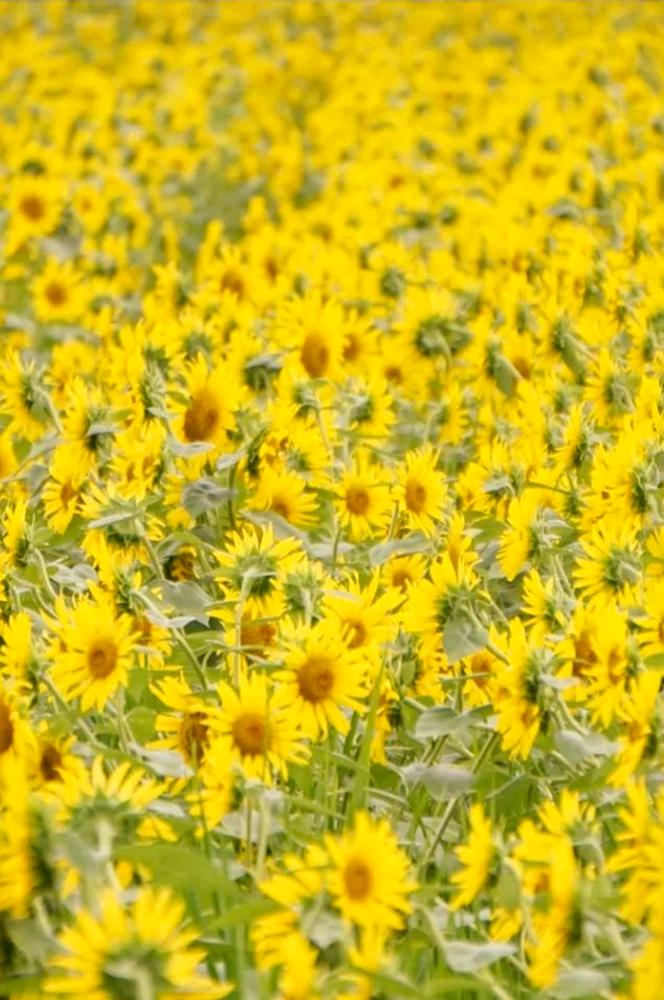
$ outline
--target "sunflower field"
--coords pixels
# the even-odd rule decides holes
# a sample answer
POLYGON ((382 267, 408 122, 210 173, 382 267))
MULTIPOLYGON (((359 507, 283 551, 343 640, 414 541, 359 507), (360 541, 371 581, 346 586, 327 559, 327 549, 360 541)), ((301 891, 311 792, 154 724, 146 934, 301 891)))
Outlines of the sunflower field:
POLYGON ((0 1, 0 998, 74 1000, 662 1000, 664 990, 664 4, 657 2, 453 2, 117 0, 0 1))

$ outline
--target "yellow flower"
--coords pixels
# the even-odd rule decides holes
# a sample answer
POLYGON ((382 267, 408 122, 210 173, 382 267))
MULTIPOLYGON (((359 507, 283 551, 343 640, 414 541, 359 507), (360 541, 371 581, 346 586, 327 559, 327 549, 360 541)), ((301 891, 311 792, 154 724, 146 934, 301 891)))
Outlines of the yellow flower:
POLYGON ((218 687, 221 708, 214 718, 215 740, 220 741, 230 754, 232 759, 239 762, 248 777, 270 782, 272 773, 278 772, 286 776, 288 763, 302 763, 307 759, 308 751, 302 741, 302 735, 297 724, 297 714, 290 712, 282 691, 273 689, 264 674, 254 670, 249 676, 241 675, 236 691, 229 683, 221 682, 218 687))
POLYGON ((201 353, 186 371, 186 385, 185 402, 177 404, 174 408, 179 415, 178 430, 178 437, 187 444, 208 443, 223 451, 228 449, 229 441, 228 432, 233 430, 235 423, 235 411, 239 403, 237 385, 228 379, 224 367, 217 367, 210 373, 204 356, 201 353))
POLYGON ((81 489, 85 476, 85 468, 78 465, 76 452, 69 446, 65 445, 55 451, 49 470, 49 477, 43 488, 42 495, 43 505, 49 527, 59 534, 64 533, 78 510, 81 494, 81 489))
POLYGON ((189 765, 196 766, 202 762, 210 742, 212 717, 214 713, 214 707, 207 704, 192 690, 183 678, 167 677, 152 684, 150 689, 159 700, 175 713, 158 713, 155 722, 156 731, 167 735, 152 741, 149 746, 156 749, 177 749, 189 765))
POLYGON ((314 524, 317 505, 316 497, 308 491, 306 482, 297 472, 279 471, 268 467, 263 470, 254 494, 249 505, 255 509, 270 511, 297 527, 306 527, 314 524))
POLYGON ((408 857, 399 848, 397 839, 385 818, 374 822, 367 814, 358 813, 353 828, 338 837, 326 836, 325 843, 332 867, 327 879, 329 891, 334 903, 344 918, 362 927, 375 927, 398 931, 404 924, 404 916, 413 910, 408 896, 418 887, 410 877, 408 857))
MULTIPOLYGON (((216 578, 226 597, 242 602, 242 613, 254 618, 264 618, 281 615, 286 605, 285 586, 286 576, 305 562, 305 556, 301 544, 295 539, 286 539, 275 541, 272 526, 262 528, 246 528, 230 536, 226 541, 223 551, 216 552, 216 557, 221 567, 221 575, 216 578)), ((228 616, 225 610, 218 613, 220 617, 228 616)))
POLYGON ((67 323, 76 321, 81 315, 85 307, 85 298, 80 278, 70 262, 61 263, 50 259, 41 273, 34 281, 32 286, 35 314, 42 322, 67 323))
POLYGON ((636 533, 630 525, 606 520, 591 529, 589 537, 580 539, 585 556, 577 561, 573 576, 577 588, 591 606, 599 605, 605 606, 613 599, 625 602, 631 602, 641 574, 638 556, 636 533))
POLYGON ((290 643, 285 656, 285 669, 277 672, 276 678, 285 685, 285 704, 290 706, 294 717, 300 721, 304 731, 315 738, 327 733, 329 725, 341 733, 348 732, 349 722, 342 709, 348 709, 362 714, 367 710, 363 701, 367 693, 363 658, 354 650, 350 650, 339 637, 335 637, 330 627, 324 623, 309 630, 304 637, 302 646, 290 643))
POLYGON ((462 870, 451 875, 451 879, 459 888, 449 905, 453 911, 469 904, 476 898, 488 881, 495 853, 495 849, 490 820, 485 817, 482 806, 477 803, 470 808, 470 833, 466 844, 455 848, 455 852, 463 866, 462 870))
POLYGON ((107 597, 99 592, 95 599, 82 598, 70 609, 56 610, 57 616, 51 623, 55 638, 52 644, 53 664, 51 668, 52 680, 66 699, 71 700, 80 697, 81 708, 84 712, 93 707, 101 709, 116 690, 127 683, 137 636, 128 615, 116 613, 107 597))
POLYGON ((58 997, 84 996, 90 1000, 115 1000, 120 989, 138 997, 143 992, 157 1000, 172 1000, 179 995, 194 1000, 212 1000, 226 996, 231 988, 228 984, 216 983, 200 973, 198 968, 206 952, 196 945, 197 932, 190 927, 184 931, 185 907, 165 888, 142 887, 128 906, 110 890, 105 890, 99 899, 97 912, 81 909, 77 914, 74 924, 60 932, 59 941, 62 952, 53 958, 50 973, 43 986, 46 993, 58 997))
POLYGON ((443 518, 443 507, 447 492, 443 474, 435 470, 438 456, 430 445, 426 445, 422 448, 407 453, 404 463, 398 473, 399 488, 397 494, 409 528, 422 530, 425 534, 433 534, 436 522, 443 518))
POLYGON ((335 487, 336 496, 335 505, 341 526, 348 528, 351 539, 364 539, 376 533, 384 534, 389 523, 392 507, 392 503, 385 473, 376 466, 370 466, 366 455, 359 455, 351 468, 345 470, 340 481, 335 487))
POLYGON ((527 636, 522 621, 516 617, 510 621, 509 635, 505 637, 494 636, 494 644, 505 651, 507 662, 498 673, 495 705, 498 716, 497 729, 502 737, 502 746, 512 759, 518 757, 527 758, 539 732, 541 722, 539 673, 549 657, 548 651, 538 646, 534 638, 527 636))

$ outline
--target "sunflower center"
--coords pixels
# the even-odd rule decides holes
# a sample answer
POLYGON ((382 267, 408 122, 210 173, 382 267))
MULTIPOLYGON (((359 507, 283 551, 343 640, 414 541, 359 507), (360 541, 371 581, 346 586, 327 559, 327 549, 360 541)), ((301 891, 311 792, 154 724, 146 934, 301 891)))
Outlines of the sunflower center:
POLYGON ((271 506, 271 510, 275 513, 287 520, 289 520, 292 515, 292 511, 288 503, 284 499, 276 498, 272 500, 271 506))
POLYGON ((529 361, 524 357, 518 356, 512 359, 512 363, 523 379, 529 380, 532 374, 532 367, 529 361))
POLYGON ((325 700, 330 693, 334 685, 334 676, 332 662, 327 656, 309 656, 300 668, 298 674, 298 681, 301 695, 305 700, 315 703, 325 700))
POLYGON ((348 895, 353 901, 360 901, 364 900, 369 896, 372 886, 372 877, 371 872, 367 864, 363 861, 359 859, 351 859, 346 865, 343 872, 343 879, 345 888, 348 895))
POLYGON ((403 373, 401 368, 396 365, 388 365, 384 371, 385 378, 389 381, 399 384, 403 381, 403 373))
POLYGON ((185 414, 184 421, 184 435, 187 441, 192 442, 210 440, 218 426, 220 418, 220 408, 217 400, 209 389, 203 388, 192 397, 190 405, 185 414))
POLYGON ((45 296, 50 305, 57 307, 63 305, 67 299, 67 292, 63 285, 55 281, 52 281, 47 284, 44 291, 45 296))
POLYGON ((42 751, 40 759, 40 771, 42 776, 45 781, 53 781, 61 779, 61 771, 63 764, 63 760, 62 755, 56 746, 50 743, 45 745, 42 751))
POLYGON ((180 741, 185 755, 189 761, 200 761, 204 750, 209 742, 208 737, 209 730, 205 713, 198 711, 183 714, 180 729, 180 741))
POLYGON ((392 578, 392 583, 394 587, 399 587, 404 593, 407 589, 408 585, 412 583, 412 577, 407 569, 399 569, 394 572, 392 578))
POLYGON ((11 717, 9 707, 4 700, 0 700, 0 753, 4 753, 12 747, 14 735, 14 726, 11 717))
POLYGON ((368 631, 366 626, 361 620, 348 622, 352 637, 348 644, 348 649, 355 649, 362 646, 366 643, 368 636, 368 631))
POLYGON ((318 333, 311 333, 304 340, 302 345, 300 357, 301 362, 307 373, 312 378, 319 378, 323 376, 329 365, 330 355, 329 349, 324 337, 318 333))
POLYGON ((276 626, 271 622, 258 622, 247 621, 242 624, 240 634, 242 646, 254 647, 260 650, 264 647, 272 645, 277 632, 276 626))
POLYGON ((72 487, 71 482, 64 482, 60 491, 60 498, 64 507, 67 508, 72 500, 77 497, 78 491, 72 487))
POLYGON ((20 209, 23 215, 32 221, 37 221, 44 217, 45 211, 45 207, 43 202, 37 195, 32 195, 24 197, 20 203, 20 209))
POLYGON ((351 334, 348 338, 343 351, 344 360, 349 361, 356 360, 360 354, 361 348, 360 338, 355 335, 351 334))
POLYGON ((351 514, 358 515, 364 515, 370 506, 370 497, 368 491, 362 487, 351 487, 347 490, 346 497, 346 507, 351 514))
POLYGON ((591 637, 588 631, 584 629, 580 632, 578 636, 574 641, 574 650, 575 654, 573 664, 573 675, 576 677, 583 677, 587 672, 589 667, 597 662, 598 658, 593 649, 591 637))
POLYGON ((232 726, 232 732, 234 743, 243 755, 255 756, 264 753, 266 744, 266 722, 265 717, 257 713, 248 712, 238 717, 232 726))
POLYGON ((115 668, 117 663, 117 648, 114 642, 108 639, 98 639, 91 646, 87 655, 87 663, 89 671, 93 678, 97 680, 102 680, 109 676, 115 668))
POLYGON ((245 289, 245 284, 241 276, 232 270, 224 273, 220 283, 220 292, 228 291, 240 298, 244 297, 245 289))
POLYGON ((412 479, 408 479, 405 486, 405 501, 408 511, 415 514, 420 514, 425 506, 427 498, 427 492, 424 486, 419 482, 412 479))

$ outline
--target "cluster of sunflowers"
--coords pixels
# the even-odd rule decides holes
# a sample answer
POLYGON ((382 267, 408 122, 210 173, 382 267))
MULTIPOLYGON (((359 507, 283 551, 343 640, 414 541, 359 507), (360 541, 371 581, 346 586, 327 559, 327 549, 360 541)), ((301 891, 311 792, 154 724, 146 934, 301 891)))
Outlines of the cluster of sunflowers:
POLYGON ((661 3, 466 2, 48 2, 0 2, 0 996, 144 1000, 371 1000, 430 998, 661 1000, 664 977, 664 492, 664 25, 661 3))

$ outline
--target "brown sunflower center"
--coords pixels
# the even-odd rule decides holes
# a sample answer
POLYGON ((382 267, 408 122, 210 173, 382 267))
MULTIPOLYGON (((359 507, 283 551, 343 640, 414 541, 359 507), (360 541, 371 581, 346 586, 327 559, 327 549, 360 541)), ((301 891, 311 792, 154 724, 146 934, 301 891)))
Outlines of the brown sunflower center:
POLYGON ((60 490, 60 499, 64 507, 68 508, 72 500, 78 496, 78 491, 72 486, 70 482, 64 482, 60 490))
POLYGON ((412 479, 407 479, 405 487, 405 501, 407 509, 412 513, 417 514, 421 513, 426 503, 427 497, 427 492, 422 483, 412 479))
POLYGON ((512 359, 512 364, 523 378, 527 380, 530 379, 532 372, 532 366, 526 357, 517 356, 512 359))
POLYGON ((344 360, 349 361, 353 361, 357 359, 361 351, 361 342, 359 337, 351 333, 348 338, 344 347, 343 354, 344 360))
POLYGON ((266 746, 266 721, 264 716, 257 713, 247 712, 236 719, 232 728, 233 741, 243 755, 255 756, 264 753, 266 746))
POLYGON ((291 508, 285 500, 278 498, 272 499, 271 510, 275 513, 287 520, 289 520, 292 513, 291 508))
POLYGON ((594 651, 591 637, 588 631, 584 629, 579 634, 574 643, 575 656, 573 664, 573 675, 576 677, 584 677, 590 666, 597 662, 598 657, 594 651))
POLYGON ((198 711, 184 714, 180 726, 180 743, 185 756, 188 761, 200 761, 209 741, 209 728, 205 713, 198 711))
POLYGON ((218 400, 210 390, 204 387, 192 396, 190 405, 185 414, 184 421, 184 435, 187 441, 192 442, 209 440, 213 435, 219 424, 221 414, 218 400))
POLYGON ((245 283, 241 276, 236 272, 230 270, 225 272, 220 281, 220 292, 228 291, 240 298, 244 297, 245 291, 245 283))
POLYGON ((357 620, 348 623, 351 637, 348 643, 348 649, 354 649, 359 648, 365 644, 368 638, 368 630, 364 622, 357 620))
POLYGON ((343 872, 343 880, 346 891, 351 900, 356 901, 360 901, 364 900, 369 896, 372 886, 372 874, 367 864, 358 858, 349 860, 345 866, 343 872))
POLYGON ((64 286, 58 282, 52 281, 46 285, 44 292, 46 298, 50 305, 57 307, 63 305, 67 299, 67 292, 64 286))
POLYGON ((329 657, 312 655, 307 658, 298 671, 298 682, 301 695, 307 701, 315 703, 325 700, 331 692, 334 685, 334 678, 333 663, 329 657))
POLYGON ((113 640, 102 638, 93 642, 88 651, 87 658, 87 663, 89 671, 93 678, 97 680, 102 680, 109 676, 115 668, 117 663, 117 648, 113 640))
POLYGON ((355 486, 348 489, 346 493, 346 507, 351 514, 360 516, 365 514, 370 505, 370 497, 368 492, 365 488, 355 486))
POLYGON ((4 700, 0 700, 0 753, 4 753, 12 747, 14 735, 14 728, 9 707, 4 700))
POLYGON ((408 570, 404 569, 398 569, 393 573, 392 580, 393 586, 398 588, 405 592, 410 584, 411 584, 413 579, 408 570))
POLYGON ((264 647, 272 645, 277 632, 276 624, 270 622, 252 621, 242 622, 240 635, 242 646, 254 647, 254 651, 263 649, 264 647))
POLYGON ((45 214, 45 205, 41 198, 35 195, 28 195, 21 200, 20 205, 20 210, 25 217, 32 221, 39 221, 45 214))
POLYGON ((403 373, 401 368, 395 365, 388 365, 384 371, 385 378, 389 381, 399 384, 403 381, 403 373))
POLYGON ((42 750, 39 764, 42 777, 46 781, 52 781, 61 780, 61 771, 63 764, 62 754, 54 744, 46 743, 42 750))
POLYGON ((301 362, 307 373, 312 378, 319 378, 323 376, 328 368, 330 357, 330 351, 325 339, 321 334, 315 333, 311 333, 305 338, 301 348, 301 362))

